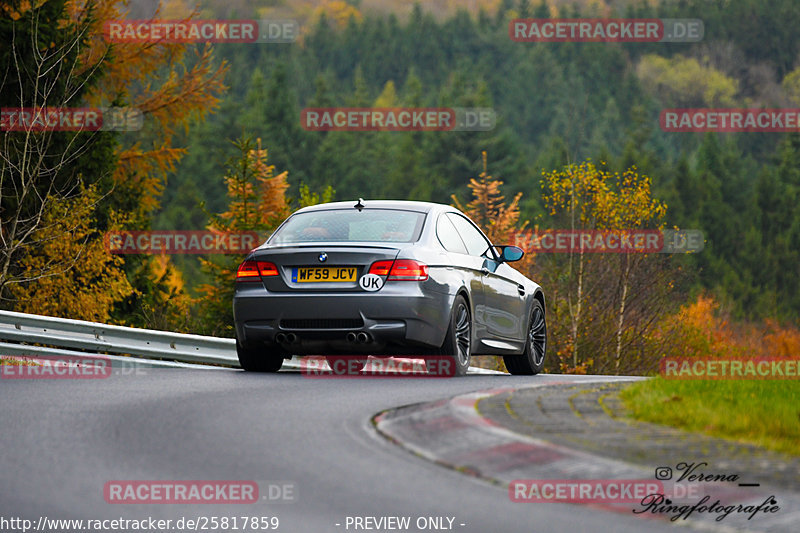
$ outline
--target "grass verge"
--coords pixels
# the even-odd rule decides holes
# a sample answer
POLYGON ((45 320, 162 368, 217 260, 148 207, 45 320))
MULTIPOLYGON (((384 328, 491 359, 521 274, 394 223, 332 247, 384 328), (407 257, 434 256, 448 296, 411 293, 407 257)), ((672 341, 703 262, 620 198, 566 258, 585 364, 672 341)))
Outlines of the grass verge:
POLYGON ((721 381, 703 380, 671 380, 657 377, 650 380, 635 383, 622 391, 620 397, 634 418, 638 420, 677 427, 682 429, 753 444, 779 452, 800 455, 800 381, 752 380, 721 381))

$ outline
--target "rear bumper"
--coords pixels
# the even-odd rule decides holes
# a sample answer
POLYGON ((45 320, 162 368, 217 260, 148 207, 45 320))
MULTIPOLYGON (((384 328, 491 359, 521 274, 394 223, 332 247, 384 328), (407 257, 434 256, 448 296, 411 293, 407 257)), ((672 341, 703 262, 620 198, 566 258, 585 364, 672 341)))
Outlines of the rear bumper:
POLYGON ((387 283, 379 292, 313 293, 268 292, 261 284, 239 284, 232 304, 238 342, 244 347, 275 346, 293 354, 350 353, 423 354, 441 346, 448 326, 454 295, 424 290, 425 283, 387 283), (353 334, 365 333, 368 340, 353 340, 353 334))

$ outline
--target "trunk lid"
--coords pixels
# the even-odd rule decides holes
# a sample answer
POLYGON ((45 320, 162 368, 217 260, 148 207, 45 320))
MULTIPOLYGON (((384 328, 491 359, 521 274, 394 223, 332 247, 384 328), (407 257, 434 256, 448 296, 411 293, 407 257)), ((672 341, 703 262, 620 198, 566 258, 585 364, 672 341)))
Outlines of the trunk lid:
POLYGON ((265 288, 272 292, 354 292, 363 290, 358 285, 359 278, 368 272, 370 267, 375 261, 394 260, 401 250, 401 246, 381 245, 342 245, 341 243, 328 245, 314 243, 314 245, 299 245, 257 249, 250 259, 258 261, 267 261, 276 265, 279 275, 261 278, 265 288))

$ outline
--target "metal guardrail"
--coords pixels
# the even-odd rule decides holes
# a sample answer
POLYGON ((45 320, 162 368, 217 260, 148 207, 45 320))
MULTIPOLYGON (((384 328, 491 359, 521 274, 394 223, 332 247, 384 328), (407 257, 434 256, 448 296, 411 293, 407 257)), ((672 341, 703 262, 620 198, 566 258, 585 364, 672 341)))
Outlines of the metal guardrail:
POLYGON ((0 341, 13 341, 0 343, 0 354, 7 355, 64 355, 72 353, 69 349, 116 354, 128 354, 148 358, 173 360, 185 362, 239 366, 234 339, 229 339, 110 325, 86 321, 51 317, 6 311, 0 311, 0 341), (47 346, 29 346, 34 343, 47 346))
MULTIPOLYGON (((100 352, 131 355, 145 358, 192 363, 219 364, 239 368, 234 339, 223 338, 126 327, 79 320, 51 317, 0 310, 0 355, 21 356, 77 356, 100 352), (32 346, 38 343, 45 346, 32 346)), ((470 366, 470 373, 485 374, 505 374, 496 371, 470 366)), ((295 359, 284 363, 285 368, 301 368, 295 359)))

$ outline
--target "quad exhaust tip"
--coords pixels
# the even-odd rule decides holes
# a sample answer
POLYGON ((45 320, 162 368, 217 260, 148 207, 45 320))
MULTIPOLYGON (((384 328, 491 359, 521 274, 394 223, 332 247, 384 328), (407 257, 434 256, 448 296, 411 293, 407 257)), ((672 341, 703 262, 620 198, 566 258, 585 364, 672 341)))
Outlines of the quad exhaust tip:
POLYGON ((297 338, 296 334, 292 333, 285 334, 283 333, 278 333, 275 337, 275 342, 282 344, 289 343, 287 344, 292 344, 296 342, 297 338))
MULTIPOLYGON (((346 336, 346 340, 351 343, 368 343, 371 339, 369 334, 365 332, 348 332, 346 336)), ((295 333, 286 333, 280 332, 275 335, 275 342, 282 344, 293 344, 299 340, 295 333)))
POLYGON ((365 343, 369 342, 370 338, 369 334, 365 332, 349 332, 346 336, 347 341, 351 343, 365 343))

